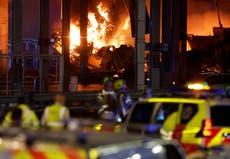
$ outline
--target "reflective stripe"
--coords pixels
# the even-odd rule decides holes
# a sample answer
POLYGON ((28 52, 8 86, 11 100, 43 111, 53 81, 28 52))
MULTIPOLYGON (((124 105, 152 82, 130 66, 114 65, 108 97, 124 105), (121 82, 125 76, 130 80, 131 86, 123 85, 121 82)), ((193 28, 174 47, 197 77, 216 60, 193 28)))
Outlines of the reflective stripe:
POLYGON ((53 104, 55 105, 52 105, 46 108, 45 113, 44 111, 44 116, 43 120, 44 124, 49 127, 49 128, 54 129, 60 130, 64 126, 66 110, 67 108, 63 106, 57 104, 53 104))
POLYGON ((61 127, 65 125, 61 122, 48 122, 47 124, 48 126, 61 127))
POLYGON ((63 121, 64 120, 65 112, 65 108, 63 106, 60 111, 60 120, 63 121))
POLYGON ((161 138, 165 140, 171 140, 173 135, 173 132, 172 131, 168 132, 166 131, 162 128, 161 127, 160 132, 161 138))
POLYGON ((48 106, 45 110, 44 115, 46 122, 48 120, 48 116, 49 108, 48 106))

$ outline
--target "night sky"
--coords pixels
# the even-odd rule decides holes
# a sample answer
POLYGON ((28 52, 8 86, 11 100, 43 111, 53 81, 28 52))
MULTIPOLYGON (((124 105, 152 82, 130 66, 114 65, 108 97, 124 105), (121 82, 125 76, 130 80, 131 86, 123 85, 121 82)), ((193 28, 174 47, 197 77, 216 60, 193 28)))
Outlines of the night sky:
MULTIPOLYGON (((188 0, 188 33, 191 33, 199 35, 208 35, 212 33, 212 27, 214 26, 218 26, 218 22, 216 14, 215 1, 213 0, 188 0)), ((23 37, 26 38, 38 38, 39 34, 39 0, 23 0, 23 37)), ((50 23, 51 27, 50 31, 51 33, 55 31, 56 30, 60 30, 61 23, 60 22, 60 0, 50 0, 51 7, 50 14, 50 23)), ((230 0, 220 0, 220 8, 223 26, 226 27, 230 27, 230 0)))

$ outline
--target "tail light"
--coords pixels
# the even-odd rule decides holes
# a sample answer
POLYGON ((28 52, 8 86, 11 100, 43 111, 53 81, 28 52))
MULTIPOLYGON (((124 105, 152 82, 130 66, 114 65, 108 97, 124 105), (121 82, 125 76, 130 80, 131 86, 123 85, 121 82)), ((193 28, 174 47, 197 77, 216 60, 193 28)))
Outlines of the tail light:
POLYGON ((212 130, 212 123, 211 119, 205 119, 203 122, 203 126, 201 132, 202 136, 205 137, 211 137, 212 133, 211 128, 212 130))

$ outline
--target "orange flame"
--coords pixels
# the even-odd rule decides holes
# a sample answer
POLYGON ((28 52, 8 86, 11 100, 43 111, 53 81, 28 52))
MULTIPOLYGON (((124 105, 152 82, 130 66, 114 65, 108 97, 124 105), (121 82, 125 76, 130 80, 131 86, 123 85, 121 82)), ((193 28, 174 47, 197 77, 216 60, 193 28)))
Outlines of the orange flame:
MULTIPOLYGON (((116 30, 115 27, 112 23, 110 19, 109 12, 108 12, 106 7, 101 3, 100 2, 97 6, 97 10, 99 14, 98 16, 94 15, 97 13, 89 12, 88 15, 88 19, 87 38, 88 42, 93 44, 93 53, 94 53, 100 48, 104 46, 112 45, 118 48, 121 44, 125 44, 127 38, 127 42, 133 44, 132 42, 131 35, 129 35, 130 37, 125 36, 127 33, 131 34, 130 31, 130 20, 128 14, 126 17, 124 21, 120 24, 116 30), (100 17, 100 21, 96 18, 100 17)), ((75 22, 74 24, 72 21, 70 28, 70 53, 73 53, 75 48, 79 46, 80 46, 80 31, 79 22, 75 22)))

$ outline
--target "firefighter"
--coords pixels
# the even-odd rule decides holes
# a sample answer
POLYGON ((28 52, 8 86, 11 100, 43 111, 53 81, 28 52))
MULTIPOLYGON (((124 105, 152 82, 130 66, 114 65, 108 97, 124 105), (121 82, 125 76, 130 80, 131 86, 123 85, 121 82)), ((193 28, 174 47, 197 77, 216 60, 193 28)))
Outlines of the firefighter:
POLYGON ((174 128, 175 130, 176 125, 176 121, 178 113, 175 111, 176 112, 172 112, 166 119, 163 123, 163 125, 161 129, 160 130, 160 134, 162 138, 166 140, 171 140, 172 138, 174 128))
POLYGON ((36 114, 31 110, 27 104, 25 104, 25 100, 22 96, 22 98, 19 98, 17 107, 16 107, 11 111, 7 113, 4 120, 2 124, 2 126, 7 128, 10 127, 14 126, 23 128, 34 129, 38 129, 39 127, 39 121, 36 114))
POLYGON ((144 101, 144 99, 148 98, 152 98, 153 97, 151 88, 146 86, 145 87, 144 89, 141 97, 139 97, 139 101, 144 101))
POLYGON ((116 116, 117 114, 117 119, 119 122, 123 120, 127 115, 133 104, 133 102, 130 96, 127 91, 127 86, 125 82, 121 79, 117 79, 114 83, 114 87, 116 92, 116 105, 117 111, 116 116))
POLYGON ((53 130, 61 130, 65 128, 67 126, 70 119, 70 117, 69 110, 64 106, 65 102, 65 98, 64 95, 60 94, 59 94, 55 96, 54 100, 54 104, 51 105, 47 107, 46 108, 43 114, 41 122, 42 126, 43 126, 46 128, 53 130))
POLYGON ((97 95, 97 101, 99 105, 100 109, 98 111, 98 115, 102 118, 112 119, 111 120, 114 118, 114 113, 116 109, 115 105, 116 101, 116 97, 115 93, 113 89, 113 79, 110 77, 105 77, 103 81, 103 88, 101 92, 97 95))

